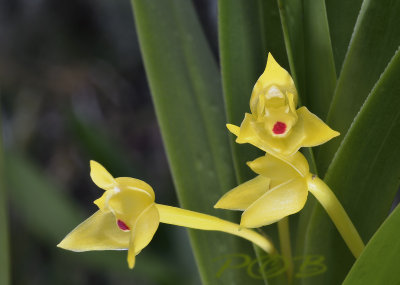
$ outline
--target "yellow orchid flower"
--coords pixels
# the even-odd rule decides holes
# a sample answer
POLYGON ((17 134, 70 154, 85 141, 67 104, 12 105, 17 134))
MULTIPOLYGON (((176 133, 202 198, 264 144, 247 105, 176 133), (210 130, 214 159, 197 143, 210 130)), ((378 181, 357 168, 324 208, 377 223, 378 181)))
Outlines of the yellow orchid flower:
POLYGON ((59 243, 58 247, 78 252, 96 250, 128 250, 127 262, 130 268, 134 268, 136 255, 152 240, 160 222, 197 229, 206 230, 221 231, 244 238, 254 243, 267 252, 272 254, 275 250, 272 243, 267 239, 254 231, 242 228, 238 225, 209 215, 155 203, 155 195, 151 186, 140 180, 127 177, 114 178, 105 168, 95 161, 91 161, 91 177, 94 183, 105 191, 103 195, 94 202, 100 209, 79 225, 59 243))
POLYGON ((264 151, 279 157, 292 155, 302 147, 310 147, 320 145, 340 134, 333 130, 315 115, 310 112, 306 107, 302 107, 296 110, 298 98, 297 91, 293 81, 289 73, 278 64, 273 57, 269 54, 265 71, 260 77, 256 83, 253 90, 250 101, 251 114, 246 113, 240 127, 231 124, 227 124, 228 129, 237 136, 236 142, 241 144, 244 143, 250 143, 264 151))
POLYGON ((325 209, 355 257, 358 257, 363 249, 364 245, 360 237, 339 201, 334 194, 324 182, 314 175, 309 172, 309 166, 307 160, 300 152, 297 152, 288 158, 287 163, 271 155, 266 155, 258 158, 247 164, 258 176, 240 185, 228 192, 215 204, 215 208, 244 211, 242 215, 240 225, 249 228, 255 228, 271 224, 300 211, 305 205, 309 191, 313 194, 325 209))

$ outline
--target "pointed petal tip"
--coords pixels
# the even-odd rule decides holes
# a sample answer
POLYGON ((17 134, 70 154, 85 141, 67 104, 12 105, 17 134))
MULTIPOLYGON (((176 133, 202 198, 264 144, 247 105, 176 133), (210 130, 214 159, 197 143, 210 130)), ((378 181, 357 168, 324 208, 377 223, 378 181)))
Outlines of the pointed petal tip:
POLYGON ((237 136, 238 136, 240 131, 240 127, 237 126, 232 124, 226 124, 227 129, 233 134, 237 136))
POLYGON ((57 247, 65 250, 75 251, 77 251, 72 248, 74 247, 69 246, 67 241, 67 237, 65 238, 64 238, 61 242, 57 244, 57 247))
POLYGON ((224 209, 223 197, 221 197, 215 204, 213 207, 213 208, 218 209, 224 209))
POLYGON ((128 265, 129 269, 133 269, 135 266, 135 255, 133 258, 129 258, 129 255, 128 258, 128 265))
POLYGON ((100 163, 94 160, 90 160, 90 170, 92 171, 96 168, 98 167, 103 168, 104 168, 100 163))
POLYGON ((90 160, 90 176, 95 184, 100 188, 104 190, 109 190, 109 188, 112 188, 115 183, 115 180, 113 176, 99 163, 93 160, 90 160))
POLYGON ((224 202, 223 197, 221 197, 221 199, 217 201, 217 202, 213 207, 213 208, 218 209, 226 209, 231 210, 231 208, 226 207, 225 203, 224 202))

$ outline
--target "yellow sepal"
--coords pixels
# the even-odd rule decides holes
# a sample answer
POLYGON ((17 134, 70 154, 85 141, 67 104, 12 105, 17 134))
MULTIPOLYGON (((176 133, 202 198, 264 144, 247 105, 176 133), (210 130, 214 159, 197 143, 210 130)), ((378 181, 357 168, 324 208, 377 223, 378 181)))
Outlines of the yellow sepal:
POLYGON ((109 190, 115 187, 116 183, 114 178, 113 177, 102 165, 95 161, 91 160, 90 162, 90 166, 91 172, 90 170, 90 175, 93 181, 98 187, 103 189, 104 190, 109 190))
POLYGON ((297 177, 305 177, 309 172, 309 166, 307 160, 299 151, 293 155, 289 157, 287 157, 287 161, 285 162, 273 156, 268 154, 264 156, 258 158, 252 161, 247 163, 252 170, 256 173, 263 176, 271 178, 270 187, 272 188, 280 184, 297 177))
POLYGON ((324 143, 335 137, 340 135, 340 133, 333 130, 319 118, 308 110, 306 107, 302 107, 297 110, 298 117, 303 123, 303 129, 305 134, 304 139, 301 145, 305 147, 310 147, 319 145, 324 143))
POLYGON ((129 177, 119 177, 114 180, 117 182, 119 188, 125 190, 130 190, 144 193, 150 196, 154 202, 155 196, 155 194, 153 189, 150 185, 145 182, 141 180, 129 177))
POLYGON ((158 210, 155 203, 154 203, 143 211, 139 217, 138 217, 134 226, 133 231, 136 233, 134 237, 134 251, 136 255, 140 253, 140 251, 148 245, 152 239, 158 227, 160 222, 160 218, 158 210))
POLYGON ((294 95, 294 101, 297 105, 297 91, 294 83, 292 78, 289 73, 278 64, 271 54, 269 53, 265 70, 259 78, 254 86, 250 101, 250 106, 252 113, 256 113, 257 103, 258 98, 262 92, 265 92, 267 88, 273 85, 277 86, 284 93, 290 93, 294 95))
POLYGON ((121 191, 114 193, 111 197, 108 202, 109 207, 114 214, 116 218, 121 220, 125 223, 131 228, 135 226, 132 224, 143 212, 146 209, 151 205, 154 204, 154 200, 148 195, 146 193, 133 191, 121 190, 121 191))
POLYGON ((130 233, 130 239, 128 251, 127 258, 128 265, 130 269, 132 269, 134 268, 136 259, 135 246, 134 241, 135 243, 135 233, 136 232, 132 231, 130 233))
POLYGON ((104 213, 100 211, 97 211, 90 217, 80 224, 63 239, 57 246, 64 249, 80 252, 82 251, 99 250, 118 250, 127 249, 129 244, 129 233, 120 230, 117 225, 114 215, 110 212, 108 213, 104 213))
POLYGON ((305 178, 296 178, 288 181, 273 188, 257 200, 243 212, 240 225, 249 228, 255 228, 271 224, 289 215, 296 213, 302 209, 306 203, 308 191, 305 178))
POLYGON ((234 210, 244 210, 265 193, 269 188, 270 178, 260 175, 234 188, 228 192, 222 197, 219 200, 214 206, 214 208, 218 208, 234 210))

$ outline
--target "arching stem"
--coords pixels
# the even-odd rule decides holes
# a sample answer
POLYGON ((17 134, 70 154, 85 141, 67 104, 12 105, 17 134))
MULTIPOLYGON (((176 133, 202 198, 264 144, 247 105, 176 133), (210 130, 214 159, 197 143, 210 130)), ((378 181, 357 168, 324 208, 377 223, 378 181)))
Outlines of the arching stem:
POLYGON ((346 212, 343 207, 330 188, 320 179, 314 175, 309 177, 308 182, 309 190, 321 204, 324 208, 332 220, 345 242, 354 256, 357 258, 359 257, 365 246, 360 236, 346 212))
POLYGON ((285 217, 279 221, 278 222, 278 229, 280 245, 280 249, 286 265, 286 269, 288 280, 288 284, 292 284, 293 272, 294 268, 292 255, 291 248, 290 234, 289 223, 289 217, 285 217))
POLYGON ((218 231, 224 232, 238 236, 248 240, 254 243, 268 253, 271 254, 275 253, 275 248, 270 240, 252 230, 241 227, 237 224, 213 216, 166 205, 156 204, 160 217, 160 222, 174 225, 203 230, 218 231))

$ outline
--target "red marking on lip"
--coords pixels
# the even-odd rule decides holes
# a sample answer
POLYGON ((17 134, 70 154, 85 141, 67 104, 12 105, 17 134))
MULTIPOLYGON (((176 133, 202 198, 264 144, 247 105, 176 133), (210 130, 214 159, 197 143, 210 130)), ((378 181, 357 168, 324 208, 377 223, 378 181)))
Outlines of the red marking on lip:
POLYGON ((286 127, 287 127, 285 123, 277 121, 274 125, 273 128, 273 133, 278 135, 281 134, 285 133, 286 129, 286 127))
POLYGON ((124 231, 130 230, 130 229, 123 221, 119 220, 117 220, 117 224, 120 229, 124 231))

